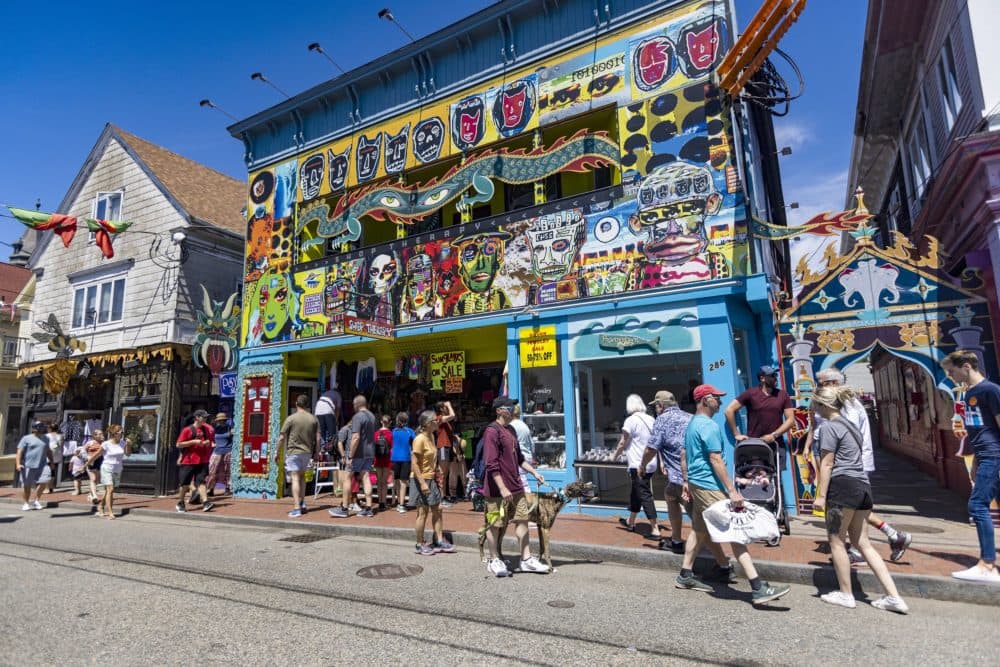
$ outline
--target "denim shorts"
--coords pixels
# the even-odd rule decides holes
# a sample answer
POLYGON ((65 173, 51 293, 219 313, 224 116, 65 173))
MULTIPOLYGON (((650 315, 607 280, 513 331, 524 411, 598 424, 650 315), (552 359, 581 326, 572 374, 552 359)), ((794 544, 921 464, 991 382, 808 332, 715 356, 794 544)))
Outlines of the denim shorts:
POLYGON ((351 468, 351 472, 358 473, 370 472, 373 468, 374 462, 374 458, 366 458, 358 457, 350 460, 351 468))

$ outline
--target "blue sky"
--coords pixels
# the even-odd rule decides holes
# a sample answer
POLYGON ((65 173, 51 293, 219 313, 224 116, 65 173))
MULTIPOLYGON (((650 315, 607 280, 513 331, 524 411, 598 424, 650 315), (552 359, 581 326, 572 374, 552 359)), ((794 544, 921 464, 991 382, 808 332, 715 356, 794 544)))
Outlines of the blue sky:
MULTIPOLYGON (((237 178, 245 178, 241 145, 224 131, 231 120, 219 112, 198 107, 198 100, 208 97, 237 118, 245 118, 283 99, 275 90, 248 77, 260 70, 280 88, 293 95, 338 73, 327 60, 306 50, 307 44, 317 40, 344 69, 354 68, 406 43, 407 39, 395 26, 377 19, 377 11, 387 4, 409 32, 420 38, 492 3, 487 0, 426 0, 422 3, 363 0, 283 4, 256 0, 232 3, 179 0, 169 3, 104 2, 97 5, 57 0, 46 3, 2 3, 0 25, 18 26, 0 41, 0 90, 4 91, 0 112, 0 203, 30 208, 39 197, 44 211, 55 210, 106 122, 111 122, 128 131, 237 178)), ((812 1, 780 45, 799 63, 807 82, 804 96, 793 103, 789 117, 775 120, 779 146, 790 145, 795 153, 782 159, 786 202, 799 201, 802 208, 789 214, 794 223, 822 210, 842 208, 849 160, 866 5, 866 0, 812 1)), ((0 217, 0 243, 13 243, 25 228, 9 217, 0 217)), ((737 0, 740 26, 745 25, 763 0, 737 0)), ((0 258, 7 258, 11 248, 0 245, 0 258)))

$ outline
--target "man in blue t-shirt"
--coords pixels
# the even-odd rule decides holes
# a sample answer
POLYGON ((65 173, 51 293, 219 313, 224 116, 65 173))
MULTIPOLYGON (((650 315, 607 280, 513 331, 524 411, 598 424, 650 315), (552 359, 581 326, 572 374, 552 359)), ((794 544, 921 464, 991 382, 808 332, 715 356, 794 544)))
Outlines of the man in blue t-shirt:
MULTIPOLYGON (((691 419, 686 430, 684 443, 686 470, 683 493, 691 499, 691 512, 692 530, 688 537, 681 571, 676 580, 676 588, 713 592, 713 588, 695 577, 692 570, 695 558, 710 538, 703 514, 712 504, 728 498, 734 511, 739 511, 743 505, 743 499, 730 478, 723 455, 723 436, 721 427, 712 419, 721 407, 721 398, 726 393, 708 384, 701 384, 692 391, 697 413, 691 419)), ((780 598, 791 590, 787 585, 773 586, 760 579, 746 545, 733 542, 732 547, 733 553, 751 583, 753 604, 761 604, 780 598)))
POLYGON ((956 404, 956 415, 962 418, 974 456, 973 488, 968 503, 968 512, 976 525, 980 548, 980 560, 973 567, 952 573, 953 577, 964 580, 989 583, 1000 583, 1000 572, 996 566, 996 552, 994 528, 990 513, 990 504, 995 499, 1000 500, 1000 386, 987 380, 980 370, 978 356, 971 350, 955 350, 942 361, 942 368, 955 385, 965 385, 964 401, 956 404))

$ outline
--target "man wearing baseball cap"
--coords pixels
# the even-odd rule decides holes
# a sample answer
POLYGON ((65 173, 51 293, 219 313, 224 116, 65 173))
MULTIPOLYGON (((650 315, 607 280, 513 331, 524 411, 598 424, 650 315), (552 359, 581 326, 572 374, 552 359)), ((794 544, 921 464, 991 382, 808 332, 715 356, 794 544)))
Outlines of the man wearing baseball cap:
POLYGON ((779 369, 769 365, 760 366, 758 373, 759 385, 746 390, 736 397, 726 408, 725 415, 727 423, 737 442, 750 438, 760 438, 765 442, 776 446, 782 442, 784 433, 792 429, 795 423, 794 408, 787 392, 777 387, 779 369), (737 425, 735 415, 743 407, 747 407, 747 432, 742 434, 737 425))
MULTIPOLYGON (((736 512, 743 506, 743 499, 730 478, 723 455, 723 431, 713 418, 719 410, 725 392, 709 384, 701 384, 692 391, 696 404, 696 414, 691 420, 685 433, 686 476, 683 489, 684 494, 690 496, 692 529, 687 540, 681 572, 676 580, 676 588, 713 592, 713 588, 695 577, 692 569, 696 556, 710 538, 703 514, 706 509, 718 501, 728 499, 736 512)), ((746 545, 732 542, 733 553, 750 582, 753 604, 762 604, 776 599, 790 592, 789 586, 773 586, 760 579, 746 545)))

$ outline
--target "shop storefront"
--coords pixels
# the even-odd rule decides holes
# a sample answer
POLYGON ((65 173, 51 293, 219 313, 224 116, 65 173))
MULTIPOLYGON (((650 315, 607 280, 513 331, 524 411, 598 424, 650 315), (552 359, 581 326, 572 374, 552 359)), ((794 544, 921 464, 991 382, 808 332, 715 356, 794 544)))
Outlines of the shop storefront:
MULTIPOLYGON (((650 2, 610 19, 598 35, 528 9, 516 21, 544 27, 551 41, 524 48, 502 77, 488 67, 467 70, 474 59, 420 41, 402 51, 413 59, 463 71, 450 88, 442 78, 416 98, 400 81, 414 70, 388 57, 230 127, 249 149, 248 221, 236 427, 232 477, 237 495, 272 498, 283 494, 284 475, 275 451, 278 428, 300 392, 314 399, 334 378, 348 407, 354 393, 363 393, 376 412, 394 414, 448 398, 456 406, 461 433, 470 434, 493 417, 489 402, 500 393, 518 398, 535 439, 537 466, 554 487, 582 477, 596 482, 601 495, 592 511, 610 511, 624 501, 624 464, 607 460, 620 432, 626 395, 670 389, 683 401, 694 381, 710 382, 733 392, 744 387, 749 368, 775 357, 769 286, 770 255, 757 256, 747 230, 748 202, 756 202, 740 158, 752 153, 760 130, 716 86, 713 73, 731 39, 732 16, 727 2, 650 2), (348 125, 335 123, 331 110, 345 98, 369 100, 370 119, 355 110, 348 125), (290 117, 297 123, 295 147, 276 143, 290 117), (387 85, 399 95, 381 100, 387 85)), ((451 26, 452 37, 480 50, 492 8, 475 21, 451 26)), ((594 8, 570 1, 565 12, 590 12, 594 8)))
POLYGON ((121 487, 128 492, 162 495, 176 488, 176 474, 174 438, 196 409, 203 409, 213 414, 220 410, 232 412, 234 402, 211 394, 211 376, 209 371, 196 366, 191 357, 190 347, 169 344, 74 357, 72 375, 61 392, 48 393, 45 384, 45 370, 53 362, 39 362, 22 367, 21 372, 26 378, 26 398, 25 427, 35 420, 57 424, 67 441, 85 442, 94 429, 105 429, 112 424, 120 424, 133 445, 133 452, 124 462, 121 487))

